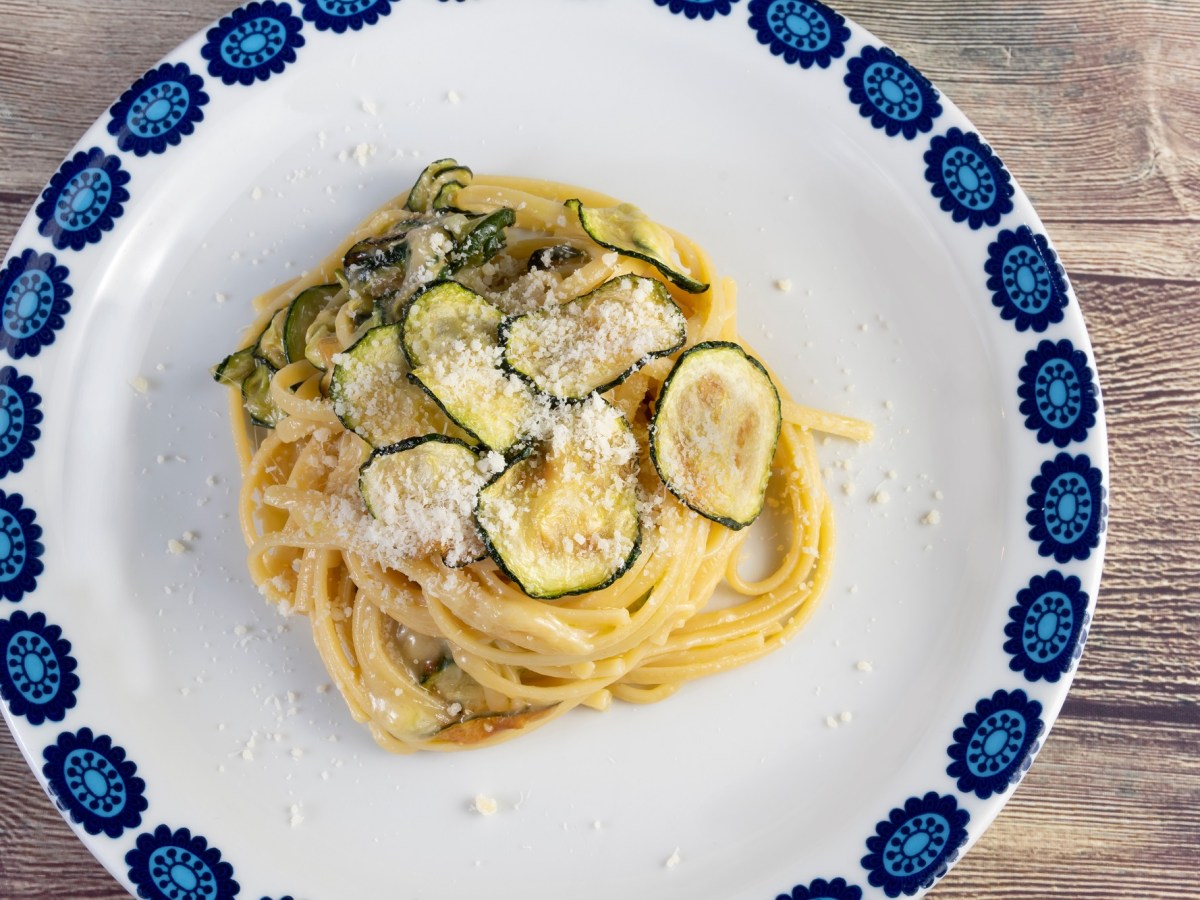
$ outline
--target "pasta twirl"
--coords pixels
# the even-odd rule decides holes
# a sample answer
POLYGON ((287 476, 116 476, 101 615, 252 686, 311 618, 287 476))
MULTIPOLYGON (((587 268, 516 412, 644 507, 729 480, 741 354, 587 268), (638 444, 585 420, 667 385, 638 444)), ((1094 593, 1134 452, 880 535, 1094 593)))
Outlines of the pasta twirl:
MULTIPOLYGON (((752 582, 738 573, 742 552, 755 528, 729 528, 692 510, 665 487, 650 457, 648 434, 658 397, 681 352, 704 342, 738 342, 736 286, 716 273, 706 252, 682 234, 665 230, 680 268, 705 290, 690 293, 663 276, 661 265, 598 244, 563 202, 577 197, 585 207, 614 208, 614 200, 585 190, 543 181, 466 175, 446 188, 440 214, 469 216, 473 228, 498 209, 513 211, 491 253, 459 265, 467 239, 442 252, 437 234, 457 240, 454 221, 430 237, 414 236, 431 213, 414 211, 407 193, 374 213, 309 273, 260 296, 244 344, 260 355, 242 371, 259 372, 265 386, 258 407, 231 391, 233 435, 243 468, 240 516, 251 575, 267 599, 309 620, 317 650, 354 718, 367 725, 378 744, 391 751, 452 750, 489 745, 532 731, 579 705, 603 710, 614 700, 645 703, 666 698, 688 681, 739 666, 781 647, 808 619, 831 573, 835 531, 810 427, 861 439, 870 433, 863 423, 803 408, 786 396, 777 378, 783 415, 765 499, 784 536, 773 573, 752 582), (406 541, 365 507, 360 486, 364 466, 382 453, 373 432, 331 399, 331 382, 351 371, 352 351, 373 328, 402 327, 408 306, 447 274, 508 319, 559 306, 604 286, 653 278, 660 301, 675 304, 686 322, 685 346, 667 355, 644 354, 621 382, 587 400, 533 405, 553 420, 540 437, 547 443, 562 410, 595 404, 628 424, 631 459, 624 462, 639 519, 637 547, 607 586, 547 599, 533 596, 473 542, 448 557, 443 544, 406 541), (382 302, 371 281, 356 282, 351 260, 377 260, 395 249, 385 238, 409 227, 401 262, 377 269, 392 279, 382 302), (262 338, 275 325, 292 345, 271 362, 262 338), (439 260, 439 271, 422 275, 414 261, 419 247, 439 260), (714 609, 710 601, 723 584, 738 600, 714 609), (319 285, 326 293, 301 311, 296 298, 319 285), (250 423, 244 409, 269 411, 269 429, 250 423)), ((438 495, 445 515, 469 515, 477 486, 513 466, 519 454, 480 447, 472 429, 446 415, 450 406, 398 377, 371 398, 377 415, 386 418, 388 443, 403 434, 407 451, 431 434, 441 436, 437 446, 421 444, 431 455, 453 452, 482 473, 465 496, 438 495)), ((389 344, 396 373, 413 362, 389 344)), ((582 549, 591 537, 567 530, 562 536, 582 549)), ((516 377, 487 371, 493 381, 516 377)))

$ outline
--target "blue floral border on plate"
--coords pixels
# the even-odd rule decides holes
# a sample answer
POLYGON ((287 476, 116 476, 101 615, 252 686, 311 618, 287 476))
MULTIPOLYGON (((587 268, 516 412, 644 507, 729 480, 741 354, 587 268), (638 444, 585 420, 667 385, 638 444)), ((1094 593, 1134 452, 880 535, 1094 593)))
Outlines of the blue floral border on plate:
MULTIPOLYGON (((807 880, 778 895, 778 900, 859 900, 873 889, 889 897, 920 894, 941 878, 973 837, 966 800, 1006 794, 1026 771, 1050 725, 1035 689, 1069 677, 1081 654, 1094 602, 1071 567, 1098 554, 1107 522, 1107 474, 1082 453, 1062 452, 1064 448, 1103 444, 1100 393, 1088 352, 1057 332, 1073 294, 1048 238, 1015 216, 1019 192, 995 151, 946 105, 934 85, 909 62, 819 0, 749 0, 744 4, 750 36, 790 68, 835 71, 866 126, 904 142, 925 142, 923 177, 937 206, 963 227, 993 236, 979 275, 1002 322, 1043 339, 1031 344, 1018 374, 1020 409, 1030 441, 1055 448, 1029 482, 1029 536, 1061 569, 1030 573, 1028 584, 1016 589, 1005 627, 995 638, 1009 660, 1014 679, 976 702, 946 739, 948 764, 942 776, 888 811, 864 838, 862 870, 807 880)), ((32 216, 43 243, 13 247, 0 273, 0 343, 15 362, 49 352, 71 309, 71 273, 60 253, 84 253, 119 228, 138 158, 166 153, 194 132, 225 91, 255 86, 284 73, 307 45, 306 31, 342 36, 376 24, 404 5, 398 0, 252 0, 210 26, 199 52, 207 78, 184 62, 165 62, 138 78, 110 109, 105 127, 114 146, 80 146, 51 178, 32 216)), ((146 787, 122 748, 85 726, 42 743, 48 787, 77 829, 118 840, 142 825, 146 787)), ((81 717, 75 703, 81 675, 63 631, 43 614, 18 608, 0 618, 0 694, 9 717, 35 727, 81 717)), ((221 851, 185 827, 158 826, 135 836, 125 856, 129 879, 141 897, 177 896, 234 897, 241 889, 221 851)), ((34 594, 42 567, 41 529, 25 497, 0 490, 0 596, 15 604, 34 594)), ((0 371, 0 484, 34 456, 44 410, 31 378, 9 365, 0 371)), ((647 0, 688 22, 710 23, 735 14, 740 0, 647 0)))

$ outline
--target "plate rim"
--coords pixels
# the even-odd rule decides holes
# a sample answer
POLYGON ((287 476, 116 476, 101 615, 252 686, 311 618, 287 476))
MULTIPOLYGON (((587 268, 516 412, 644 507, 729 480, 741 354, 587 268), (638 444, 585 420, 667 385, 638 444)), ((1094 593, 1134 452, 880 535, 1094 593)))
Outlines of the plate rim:
MULTIPOLYGON (((1084 441, 1073 441, 1063 449, 1049 450, 1048 465, 1062 453, 1091 456, 1100 477, 1101 511, 1096 545, 1070 572, 1079 576, 1086 596, 1085 623, 1072 649, 1073 657, 1068 669, 1053 682, 1053 687, 1042 684, 1042 698, 1048 700, 1041 720, 1044 726, 1039 743, 1024 761, 1026 768, 1044 743, 1060 713, 1073 681, 1087 635, 1086 621, 1094 615, 1099 591, 1107 540, 1107 513, 1111 504, 1109 482, 1110 464, 1104 404, 1096 358, 1077 296, 1062 267, 1058 265, 1065 283, 1067 302, 1066 316, 1053 333, 1057 338, 1069 338, 1077 350, 1082 351, 1091 370, 1096 406, 1093 423, 1084 441)), ((888 45, 867 29, 816 0, 653 0, 664 15, 672 14, 681 22, 694 22, 693 28, 714 18, 732 15, 750 17, 750 30, 757 15, 762 20, 771 9, 784 2, 812 10, 830 12, 846 28, 845 47, 862 41, 879 51, 893 52, 888 45)), ((315 0, 293 0, 293 5, 266 0, 252 0, 207 26, 173 48, 133 83, 134 89, 150 74, 169 64, 197 62, 214 31, 221 29, 227 21, 237 21, 239 11, 285 10, 298 21, 303 13, 300 33, 308 39, 324 31, 334 30, 332 26, 321 27, 320 8, 315 0)), ((60 266, 69 261, 73 271, 87 270, 87 261, 95 256, 78 256, 78 250, 88 250, 89 243, 73 249, 67 245, 57 246, 55 239, 38 230, 47 217, 38 212, 44 198, 40 192, 38 201, 20 224, 0 267, 1 274, 32 248, 39 256, 52 254, 60 266)), ((114 111, 122 102, 123 97, 115 100, 84 133, 67 154, 45 189, 49 193, 72 162, 95 147, 103 148, 106 155, 116 157, 130 170, 136 168, 142 159, 154 160, 159 151, 150 150, 147 157, 133 149, 121 149, 108 129, 114 111)), ((40 730, 27 719, 23 719, 10 708, 11 699, 6 698, 0 709, 16 743, 37 780, 54 804, 55 794, 43 771, 42 761, 35 756, 34 746, 44 751, 50 730, 40 730)), ((926 884, 919 885, 914 893, 920 894, 932 887, 979 839, 1013 795, 1012 788, 992 795, 991 799, 972 820, 963 842, 938 873, 926 884)), ((1045 236, 1045 249, 1057 260, 1053 245, 1039 216, 1014 176, 1004 168, 1012 187, 1012 207, 991 229, 1008 232, 1003 226, 1028 226, 1035 236, 1045 236)), ((785 43, 766 36, 761 23, 757 35, 762 51, 778 56, 782 65, 827 68, 831 63, 844 65, 862 55, 852 57, 847 49, 822 63, 819 52, 806 63, 803 53, 790 53, 785 43)), ((929 130, 922 130, 917 139, 947 137, 947 126, 968 135, 980 135, 971 121, 954 103, 932 85, 943 108, 929 130)), ((87 831, 81 823, 56 804, 75 834, 120 885, 129 890, 132 884, 128 869, 118 870, 93 849, 101 840, 87 831)), ((244 89, 236 82, 222 84, 219 65, 209 58, 209 66, 203 70, 198 66, 190 71, 202 76, 208 97, 213 99, 218 92, 244 89)), ((351 32, 375 25, 390 14, 401 14, 404 7, 413 4, 416 0, 376 0, 366 8, 379 13, 373 21, 362 20, 351 32)), ((38 350, 25 351, 24 358, 14 353, 10 342, 3 364, 19 373, 32 367, 36 372, 46 368, 46 357, 38 358, 38 350)), ((0 625, 10 621, 16 612, 38 613, 32 604, 11 603, 0 614, 0 625)), ((850 874, 866 888, 867 875, 860 870, 850 874)), ((910 63, 897 55, 895 59, 915 72, 910 63)), ((864 112, 864 128, 873 126, 870 117, 864 112)), ((147 830, 150 822, 144 821, 139 829, 147 830)), ((1 499, 21 496, 0 494, 1 499)), ((269 74, 254 83, 261 83, 269 78, 269 74)), ((179 136, 185 140, 189 131, 179 136)), ((795 890, 806 887, 802 882, 795 890)), ((0 490, 6 486, 0 479, 0 490)))

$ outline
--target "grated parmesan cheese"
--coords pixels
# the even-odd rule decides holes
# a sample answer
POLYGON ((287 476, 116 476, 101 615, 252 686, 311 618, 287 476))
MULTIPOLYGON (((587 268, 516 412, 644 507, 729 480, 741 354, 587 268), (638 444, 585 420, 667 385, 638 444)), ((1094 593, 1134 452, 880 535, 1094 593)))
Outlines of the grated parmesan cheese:
POLYGON ((535 405, 535 413, 526 424, 528 432, 540 446, 538 465, 530 467, 529 476, 537 481, 519 483, 513 490, 490 498, 486 508, 479 509, 480 522, 488 532, 502 533, 516 529, 520 523, 534 517, 552 527, 564 517, 571 519, 572 532, 556 537, 564 554, 610 568, 627 558, 632 549, 631 539, 625 534, 612 534, 612 514, 629 490, 636 490, 638 444, 618 411, 594 393, 578 404, 553 405, 546 397, 535 405))
POLYGON ((452 465, 443 452, 446 446, 434 443, 420 445, 407 451, 392 464, 386 456, 374 465, 389 465, 384 473, 372 481, 369 496, 374 518, 365 523, 366 537, 388 546, 403 557, 423 557, 435 552, 440 553, 449 565, 461 565, 481 557, 486 552, 472 518, 476 495, 488 478, 492 464, 481 466, 473 462, 469 452, 462 451, 462 465, 452 465))
POLYGON ((560 396, 578 396, 595 384, 608 382, 676 342, 681 328, 681 316, 672 305, 657 302, 654 295, 657 282, 651 279, 627 277, 588 295, 519 320, 509 335, 509 360, 515 349, 520 366, 543 389, 560 396))

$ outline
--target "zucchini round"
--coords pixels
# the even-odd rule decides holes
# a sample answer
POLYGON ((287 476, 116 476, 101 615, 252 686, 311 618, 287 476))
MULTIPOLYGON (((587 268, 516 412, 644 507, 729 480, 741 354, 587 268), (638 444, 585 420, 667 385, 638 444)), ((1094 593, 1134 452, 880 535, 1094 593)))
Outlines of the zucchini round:
POLYGON ((664 227, 648 217, 638 208, 628 203, 606 208, 585 207, 579 199, 569 199, 564 204, 578 215, 581 226, 591 239, 604 248, 652 264, 675 285, 690 293, 702 293, 710 288, 708 284, 697 281, 676 267, 677 255, 673 239, 664 227))
POLYGON ((461 341, 466 346, 477 341, 484 345, 495 340, 503 315, 501 311, 471 290, 453 281, 444 281, 430 286, 413 298, 404 313, 401 325, 402 348, 409 365, 414 369, 431 364, 448 352, 453 352, 455 343, 461 341))
POLYGON ((450 430, 456 435, 460 434, 426 393, 408 381, 409 368, 402 349, 399 325, 383 325, 371 329, 351 347, 334 358, 335 364, 330 384, 330 395, 335 413, 348 430, 353 431, 374 447, 385 447, 428 432, 450 430))
POLYGON ((481 471, 476 453, 462 441, 440 435, 423 435, 375 450, 360 469, 359 489, 369 514, 388 529, 388 534, 407 557, 422 557, 436 552, 447 566, 459 567, 484 558, 487 554, 475 525, 473 512, 476 496, 486 477, 481 471))
POLYGON ((560 408, 566 428, 553 428, 551 440, 516 460, 480 490, 474 514, 488 552, 504 572, 531 598, 550 599, 599 590, 613 583, 629 569, 641 551, 641 531, 637 495, 637 443, 626 420, 614 407, 598 399, 594 402, 560 408))
POLYGON ((507 366, 544 392, 560 398, 581 399, 593 392, 604 392, 617 385, 650 360, 673 353, 683 345, 687 336, 687 321, 660 281, 626 274, 610 280, 589 293, 557 306, 507 320, 499 329, 507 366))
POLYGON ((454 282, 439 282, 414 298, 406 309, 402 323, 404 352, 412 368, 411 378, 430 395, 453 421, 492 449, 506 453, 519 442, 535 412, 536 400, 531 390, 521 380, 505 372, 499 365, 502 354, 497 336, 503 313, 474 292, 454 282))
POLYGON ((781 424, 780 399, 776 388, 763 366, 735 342, 713 341, 699 344, 682 354, 663 385, 650 429, 651 458, 667 489, 695 511, 736 531, 752 523, 762 511, 781 424))

